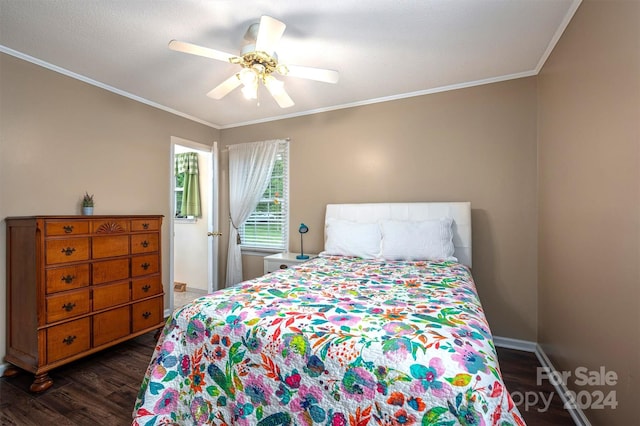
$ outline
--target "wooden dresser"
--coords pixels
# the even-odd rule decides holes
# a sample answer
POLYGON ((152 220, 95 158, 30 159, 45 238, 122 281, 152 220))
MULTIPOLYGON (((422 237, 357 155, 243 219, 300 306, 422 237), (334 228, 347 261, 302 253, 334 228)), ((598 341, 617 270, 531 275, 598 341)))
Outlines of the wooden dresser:
MULTIPOLYGON (((162 216, 133 216, 39 216, 6 218, 7 262, 7 353, 4 360, 36 375, 30 390, 37 392, 46 391, 53 383, 47 371, 149 331, 164 326, 163 289, 161 271, 161 232, 162 216)), ((5 374, 13 374, 17 369, 9 369, 5 374)))

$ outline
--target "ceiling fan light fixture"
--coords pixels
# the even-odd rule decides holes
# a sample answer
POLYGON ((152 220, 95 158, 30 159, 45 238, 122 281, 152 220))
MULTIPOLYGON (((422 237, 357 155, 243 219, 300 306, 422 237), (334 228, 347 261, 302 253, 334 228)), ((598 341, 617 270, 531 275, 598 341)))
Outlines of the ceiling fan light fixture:
POLYGON ((239 79, 245 87, 255 85, 257 84, 258 76, 257 72, 252 68, 243 68, 238 74, 239 79))
POLYGON ((257 91, 258 87, 257 82, 255 84, 249 85, 245 85, 241 90, 242 93, 245 98, 249 100, 253 99, 257 99, 257 91))
POLYGON ((261 76, 262 76, 268 73, 264 65, 259 63, 254 63, 251 67, 256 74, 256 75, 261 76))

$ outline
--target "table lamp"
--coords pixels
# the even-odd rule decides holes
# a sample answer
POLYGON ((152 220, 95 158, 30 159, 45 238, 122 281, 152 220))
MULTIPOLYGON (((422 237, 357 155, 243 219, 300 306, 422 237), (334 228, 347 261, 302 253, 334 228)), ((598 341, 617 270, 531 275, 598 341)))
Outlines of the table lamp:
POLYGON ((303 234, 307 233, 310 229, 303 223, 301 223, 299 228, 298 231, 300 233, 301 241, 301 254, 296 256, 296 259, 304 260, 305 259, 309 259, 309 256, 304 254, 303 247, 303 234))

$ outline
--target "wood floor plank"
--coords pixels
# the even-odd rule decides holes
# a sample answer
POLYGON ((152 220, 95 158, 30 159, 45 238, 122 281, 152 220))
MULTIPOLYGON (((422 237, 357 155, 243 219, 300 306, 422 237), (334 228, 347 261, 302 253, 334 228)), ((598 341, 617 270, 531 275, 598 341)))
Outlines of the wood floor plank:
POLYGON ((35 396, 16 387, 7 380, 0 380, 0 425, 40 426, 48 424, 63 426, 71 426, 75 425, 72 421, 59 413, 47 405, 40 402, 35 396))
POLYGON ((39 402, 44 403, 67 418, 75 425, 89 425, 93 424, 112 425, 125 425, 131 423, 131 410, 128 412, 108 397, 113 393, 111 392, 106 392, 102 389, 79 383, 77 383, 72 386, 68 386, 48 392, 47 397, 39 399, 39 402))
MULTIPOLYGON (((49 424, 59 426, 130 425, 133 408, 138 391, 155 346, 155 332, 151 332, 55 370, 50 374, 54 382, 52 388, 41 394, 33 394, 28 390, 34 376, 24 372, 13 378, 0 378, 0 426, 39 426, 49 424)), ((534 354, 520 351, 498 348, 498 356, 502 374, 507 388, 516 401, 525 420, 529 426, 562 425, 574 425, 569 413, 563 409, 561 401, 554 388, 547 382, 537 385, 537 369, 540 365, 534 354), (536 405, 526 405, 523 399, 519 400, 519 396, 527 393, 553 397, 550 406, 545 408, 540 400, 536 405)))
POLYGON ((541 366, 534 353, 501 348, 497 348, 498 358, 504 382, 515 403, 528 425, 536 425, 571 426, 575 424, 569 413, 563 407, 562 401, 555 389, 548 381, 542 381, 539 386, 537 371, 541 366))

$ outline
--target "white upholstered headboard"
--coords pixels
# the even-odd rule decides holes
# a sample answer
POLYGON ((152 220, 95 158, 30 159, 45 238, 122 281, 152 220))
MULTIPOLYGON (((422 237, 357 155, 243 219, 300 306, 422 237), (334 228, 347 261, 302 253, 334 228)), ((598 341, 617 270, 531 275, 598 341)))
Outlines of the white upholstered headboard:
POLYGON ((450 216, 453 220, 453 241, 455 249, 454 255, 460 263, 472 267, 471 207, 469 202, 415 202, 413 203, 373 203, 351 204, 328 204, 326 210, 325 223, 328 218, 344 219, 362 223, 374 223, 382 219, 405 220, 431 220, 450 216))

